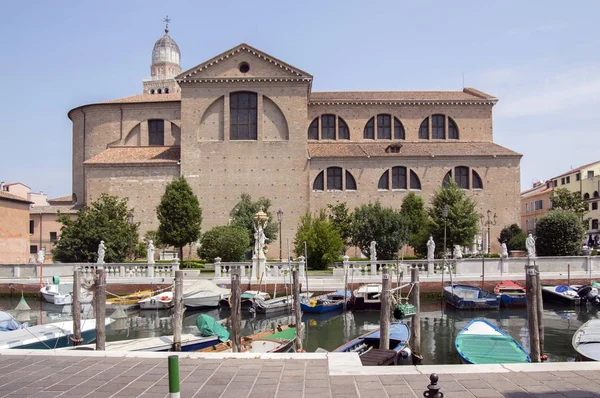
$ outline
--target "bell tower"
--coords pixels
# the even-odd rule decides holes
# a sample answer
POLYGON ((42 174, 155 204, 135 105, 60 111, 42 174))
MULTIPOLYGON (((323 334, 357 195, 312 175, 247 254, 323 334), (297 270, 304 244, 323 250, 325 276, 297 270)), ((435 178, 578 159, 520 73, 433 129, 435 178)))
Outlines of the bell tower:
POLYGON ((143 81, 143 90, 144 94, 160 94, 179 93, 180 89, 179 85, 174 79, 181 71, 180 61, 181 57, 180 49, 177 44, 169 35, 169 24, 170 20, 167 15, 163 20, 165 23, 165 33, 154 45, 152 54, 151 77, 143 81))

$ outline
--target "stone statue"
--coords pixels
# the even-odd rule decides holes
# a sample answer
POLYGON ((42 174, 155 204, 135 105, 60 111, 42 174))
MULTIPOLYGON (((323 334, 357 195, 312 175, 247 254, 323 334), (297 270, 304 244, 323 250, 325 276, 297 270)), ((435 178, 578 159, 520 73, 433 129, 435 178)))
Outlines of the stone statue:
POLYGON ((536 257, 535 240, 532 235, 531 232, 526 239, 526 246, 528 254, 528 257, 532 258, 536 257))
POLYGON ((267 225, 267 221, 265 221, 264 225, 258 224, 258 228, 255 223, 253 224, 255 231, 254 235, 255 241, 255 246, 254 250, 257 257, 262 253, 263 254, 264 254, 263 249, 265 246, 266 237, 265 234, 264 229, 267 225))
POLYGON ((454 245, 454 248, 453 255, 455 259, 462 259, 463 256, 462 251, 462 247, 459 245, 454 245))
POLYGON ((37 256, 37 260, 38 264, 42 264, 44 262, 45 258, 45 248, 42 248, 42 249, 38 251, 37 256))
POLYGON ((372 241, 370 245, 370 257, 371 261, 376 261, 377 257, 376 248, 376 241, 372 241))
POLYGON ((148 242, 147 247, 147 255, 148 263, 150 264, 154 264, 155 262, 154 257, 155 249, 153 244, 153 240, 150 239, 148 242))
POLYGON ((435 243, 431 234, 427 243, 427 259, 430 260, 434 260, 435 247, 435 243))
POLYGON ((504 241, 501 245, 501 257, 504 258, 508 258, 508 251, 507 246, 505 242, 504 241))
POLYGON ((101 241, 98 248, 98 256, 97 263, 100 264, 104 264, 105 248, 104 242, 102 239, 101 241))

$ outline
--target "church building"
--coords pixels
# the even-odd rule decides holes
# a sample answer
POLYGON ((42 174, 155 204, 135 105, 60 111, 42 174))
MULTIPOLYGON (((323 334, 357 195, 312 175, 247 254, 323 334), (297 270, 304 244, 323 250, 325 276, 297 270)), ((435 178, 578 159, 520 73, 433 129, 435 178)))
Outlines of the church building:
MULTIPOLYGON (((80 204, 88 204, 102 193, 129 198, 129 205, 135 208, 135 220, 141 222, 141 233, 159 228, 155 210, 167 184, 183 174, 199 198, 203 213, 202 231, 228 223, 230 212, 244 192, 256 199, 263 196, 272 200, 272 211, 283 210, 282 239, 292 242, 300 217, 307 212, 315 213, 330 203, 347 202, 350 209, 374 201, 399 209, 404 196, 410 191, 422 196, 427 204, 446 179, 452 178, 477 202, 477 210, 484 215, 488 209, 497 214, 499 223, 491 228, 492 251, 499 252, 497 237, 502 226, 520 222, 520 154, 493 143, 492 109, 498 99, 471 87, 458 91, 368 91, 316 92, 312 90, 313 75, 246 44, 241 44, 182 72, 180 49, 168 33, 168 24, 165 33, 155 44, 152 53, 151 78, 143 81, 143 93, 115 100, 79 106, 68 113, 73 125, 73 198, 80 204)), ((278 250, 270 250, 268 257, 279 257, 278 250)))

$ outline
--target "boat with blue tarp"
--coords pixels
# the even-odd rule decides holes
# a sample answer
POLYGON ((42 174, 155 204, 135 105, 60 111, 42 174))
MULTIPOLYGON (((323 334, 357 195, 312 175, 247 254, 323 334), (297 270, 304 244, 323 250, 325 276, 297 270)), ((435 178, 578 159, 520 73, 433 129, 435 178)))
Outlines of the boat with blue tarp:
POLYGON ((354 352, 358 353, 363 365, 374 366, 398 364, 404 359, 411 355, 411 351, 407 347, 410 336, 410 328, 403 322, 392 322, 390 326, 389 350, 384 350, 380 349, 380 344, 381 334, 379 328, 373 331, 370 331, 354 339, 335 349, 334 352, 354 352))
POLYGON ((333 311, 343 308, 345 302, 349 300, 353 293, 349 290, 344 291, 342 290, 311 298, 311 299, 301 302, 301 311, 308 313, 321 313, 333 311))
POLYGON ((471 309, 475 310, 482 309, 498 309, 500 305, 500 297, 483 289, 471 286, 454 284, 449 286, 444 286, 444 294, 447 304, 458 309, 471 309))
POLYGON ((455 340, 455 345, 462 362, 468 364, 492 364, 515 363, 526 363, 531 362, 530 357, 520 344, 506 332, 487 321, 483 319, 475 319, 459 332, 455 340))

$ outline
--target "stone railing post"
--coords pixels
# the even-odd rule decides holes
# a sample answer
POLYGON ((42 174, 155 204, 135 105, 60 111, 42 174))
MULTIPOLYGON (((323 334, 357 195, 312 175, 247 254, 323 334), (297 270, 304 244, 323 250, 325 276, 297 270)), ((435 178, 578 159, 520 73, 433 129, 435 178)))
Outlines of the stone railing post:
POLYGON ((179 270, 179 266, 180 264, 178 260, 179 259, 173 259, 172 266, 172 277, 175 277, 175 271, 179 270))
POLYGON ((378 269, 377 262, 375 261, 371 261, 370 265, 371 269, 371 274, 372 276, 376 276, 377 274, 377 267, 378 269))
POLYGON ((343 257, 343 265, 344 273, 345 275, 348 271, 349 267, 349 256, 345 255, 343 257))
POLYGON ((299 278, 301 278, 301 279, 305 277, 305 258, 304 256, 300 256, 298 259, 299 274, 299 278))
POLYGON ((221 272, 221 259, 220 257, 216 257, 215 259, 214 257, 214 268, 215 272, 214 276, 217 277, 221 277, 222 273, 221 272))
POLYGON ((119 277, 123 278, 124 276, 125 278, 125 265, 123 264, 119 264, 119 277))
POLYGON ((147 270, 148 277, 153 278, 154 276, 154 263, 150 263, 149 261, 148 265, 147 270))
POLYGON ((427 275, 428 277, 434 272, 435 268, 435 263, 433 259, 428 259, 427 266, 427 275))

